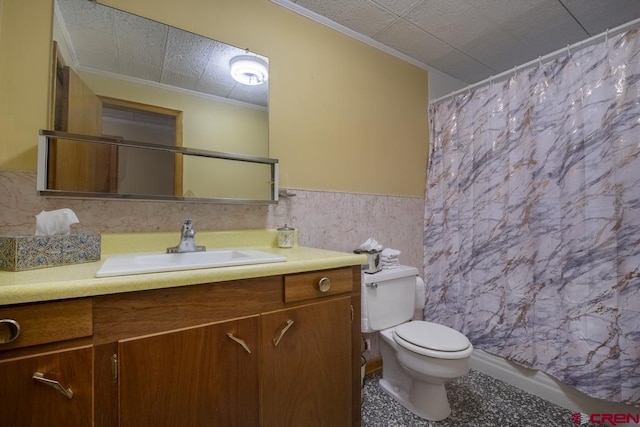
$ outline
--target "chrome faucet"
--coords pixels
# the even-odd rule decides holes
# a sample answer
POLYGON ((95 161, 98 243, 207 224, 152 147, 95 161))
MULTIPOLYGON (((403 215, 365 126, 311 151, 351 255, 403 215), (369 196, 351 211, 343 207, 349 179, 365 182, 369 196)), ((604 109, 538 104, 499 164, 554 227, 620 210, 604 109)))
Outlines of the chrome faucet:
POLYGON ((187 218, 184 222, 182 227, 180 243, 176 246, 167 248, 167 253, 176 253, 195 252, 204 251, 207 249, 203 246, 197 246, 195 243, 195 236, 196 232, 193 228, 191 219, 187 218))

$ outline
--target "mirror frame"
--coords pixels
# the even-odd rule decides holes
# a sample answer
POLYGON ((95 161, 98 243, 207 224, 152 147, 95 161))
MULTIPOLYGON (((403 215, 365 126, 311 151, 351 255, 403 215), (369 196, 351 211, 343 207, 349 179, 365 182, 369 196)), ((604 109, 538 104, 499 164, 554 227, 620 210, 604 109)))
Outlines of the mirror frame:
POLYGON ((279 163, 277 159, 240 154, 228 153, 150 143, 125 140, 117 138, 100 137, 47 130, 40 130, 38 143, 37 192, 40 196, 69 198, 98 199, 133 200, 171 201, 178 202, 240 204, 278 204, 279 184, 279 163), (155 150, 193 156, 269 165, 271 169, 271 180, 272 186, 270 199, 213 198, 133 194, 88 192, 83 192, 59 190, 54 190, 47 188, 49 143, 50 139, 62 139, 67 140, 155 150))

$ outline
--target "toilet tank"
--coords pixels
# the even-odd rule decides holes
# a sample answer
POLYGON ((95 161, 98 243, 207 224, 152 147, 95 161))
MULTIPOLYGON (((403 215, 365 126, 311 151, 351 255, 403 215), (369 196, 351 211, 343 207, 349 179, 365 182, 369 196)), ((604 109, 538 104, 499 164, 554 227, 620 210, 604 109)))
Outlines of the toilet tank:
POLYGON ((369 329, 373 331, 383 330, 410 320, 414 314, 416 286, 417 268, 406 266, 399 266, 393 269, 383 270, 373 274, 362 273, 362 312, 363 318, 368 324, 369 329))

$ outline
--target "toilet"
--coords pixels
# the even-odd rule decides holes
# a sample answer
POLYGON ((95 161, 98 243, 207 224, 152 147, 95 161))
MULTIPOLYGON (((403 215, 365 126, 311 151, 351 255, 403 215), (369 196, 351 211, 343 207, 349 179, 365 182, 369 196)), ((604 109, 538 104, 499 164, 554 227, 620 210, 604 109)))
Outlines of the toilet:
POLYGON ((401 266, 371 274, 362 272, 362 318, 363 332, 380 331, 380 351, 382 359, 383 371, 380 385, 383 390, 402 405, 416 415, 427 420, 437 421, 447 418, 451 413, 444 385, 448 381, 462 376, 468 372, 470 357, 473 351, 473 346, 463 334, 446 326, 421 320, 411 320, 416 310, 421 312, 424 307, 424 283, 418 277, 418 271, 415 267, 401 266))

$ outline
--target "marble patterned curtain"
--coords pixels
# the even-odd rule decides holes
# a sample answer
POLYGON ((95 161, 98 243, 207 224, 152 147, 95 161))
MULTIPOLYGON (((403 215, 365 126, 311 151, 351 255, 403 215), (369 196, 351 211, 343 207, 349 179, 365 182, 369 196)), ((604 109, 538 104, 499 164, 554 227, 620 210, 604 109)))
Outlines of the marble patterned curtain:
POLYGON ((424 266, 428 292, 424 318, 461 330, 476 347, 546 373, 597 398, 640 405, 640 34, 634 30, 517 74, 507 81, 491 84, 430 105, 431 145, 425 211, 424 245, 425 255, 424 266))

